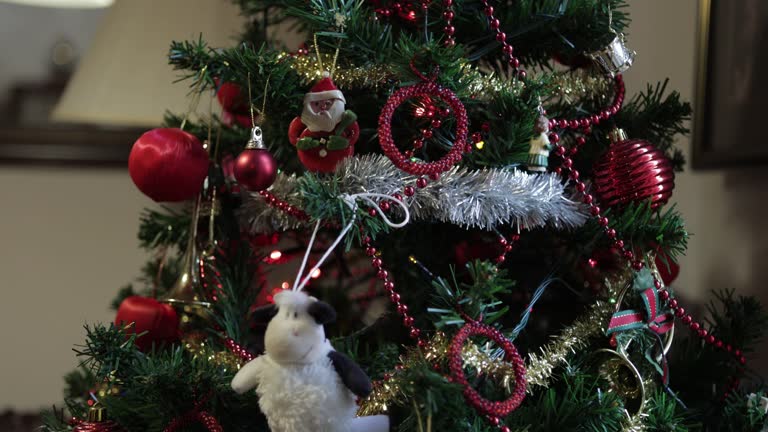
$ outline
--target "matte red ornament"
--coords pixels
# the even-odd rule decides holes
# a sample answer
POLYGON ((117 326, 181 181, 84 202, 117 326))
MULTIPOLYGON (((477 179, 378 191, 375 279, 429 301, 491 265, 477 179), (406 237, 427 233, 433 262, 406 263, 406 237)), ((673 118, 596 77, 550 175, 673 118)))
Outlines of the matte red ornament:
POLYGON ((128 164, 129 173, 137 188, 156 202, 175 202, 190 199, 198 194, 208 173, 209 157, 202 144, 194 135, 177 128, 157 128, 144 133, 134 144, 130 153, 128 164))
POLYGON ((171 305, 162 303, 150 297, 132 296, 125 299, 119 307, 115 321, 115 325, 122 327, 127 326, 126 331, 128 335, 146 333, 137 337, 136 344, 139 349, 145 352, 150 350, 153 344, 160 345, 177 341, 179 334, 179 317, 171 305))
POLYGON ((656 267, 662 280, 667 287, 678 277, 680 270, 680 265, 671 259, 665 254, 663 252, 659 252, 655 258, 656 267))
POLYGON ((261 191, 267 189, 274 183, 277 173, 277 163, 263 144, 261 128, 257 126, 252 129, 252 135, 245 149, 237 158, 234 165, 234 176, 238 183, 251 191, 261 191))
POLYGON ((663 152, 647 141, 641 140, 623 140, 613 144, 594 166, 594 189, 603 206, 622 206, 634 202, 651 201, 651 208, 656 208, 666 203, 672 195, 675 177, 672 164, 663 152))
POLYGON ((218 100, 221 106, 227 111, 234 113, 247 113, 249 107, 246 95, 242 88, 237 84, 229 82, 221 84, 216 94, 218 100))

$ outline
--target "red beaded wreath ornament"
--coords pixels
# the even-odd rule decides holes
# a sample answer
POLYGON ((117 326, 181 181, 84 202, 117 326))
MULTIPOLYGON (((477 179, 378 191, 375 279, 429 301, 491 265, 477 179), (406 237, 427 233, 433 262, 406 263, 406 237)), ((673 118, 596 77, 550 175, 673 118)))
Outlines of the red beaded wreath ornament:
POLYGON ((378 135, 381 147, 384 153, 393 163, 399 169, 410 174, 436 176, 447 170, 460 161, 465 150, 465 144, 467 139, 468 123, 467 114, 463 104, 452 91, 437 84, 434 80, 435 76, 427 78, 414 69, 412 64, 412 69, 424 82, 397 90, 389 98, 382 109, 379 119, 378 135), (455 141, 449 152, 439 160, 432 162, 420 162, 412 160, 400 151, 395 144, 392 134, 392 120, 396 109, 410 98, 427 97, 442 100, 452 111, 456 120, 456 126, 455 141))
POLYGON ((506 416, 517 408, 522 402, 525 397, 526 385, 526 370, 523 361, 514 345, 501 332, 490 326, 477 322, 468 322, 457 332, 452 341, 448 351, 449 365, 452 380, 464 386, 463 393, 467 402, 479 412, 490 417, 493 423, 498 423, 498 419, 506 416), (515 386, 511 395, 504 401, 491 401, 482 397, 470 384, 465 375, 463 368, 462 350, 465 343, 471 336, 483 336, 495 342, 501 347, 505 354, 504 360, 512 363, 515 374, 515 386))

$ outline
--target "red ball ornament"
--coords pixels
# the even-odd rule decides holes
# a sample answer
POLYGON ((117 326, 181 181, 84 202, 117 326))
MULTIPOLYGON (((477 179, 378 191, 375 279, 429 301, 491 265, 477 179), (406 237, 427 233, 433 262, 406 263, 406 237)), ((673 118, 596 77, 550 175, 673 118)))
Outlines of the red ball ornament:
POLYGON ((680 271, 680 265, 668 257, 668 255, 661 251, 656 255, 655 260, 656 267, 665 286, 669 286, 678 276, 680 271))
POLYGON ((157 128, 144 133, 134 144, 130 153, 128 164, 129 174, 138 189, 155 201, 160 202, 173 202, 182 201, 193 198, 200 190, 208 173, 209 157, 201 142, 193 135, 178 128, 157 128))
POLYGON ((237 157, 234 167, 234 174, 236 181, 250 191, 259 191, 267 189, 274 183, 277 173, 277 165, 275 160, 263 144, 261 128, 257 126, 252 129, 251 138, 246 146, 245 150, 237 157))
POLYGON ((179 319, 175 310, 169 304, 161 303, 155 299, 148 297, 132 296, 125 299, 119 307, 114 325, 122 327, 127 326, 126 331, 128 335, 146 333, 136 338, 136 345, 143 352, 149 351, 153 344, 158 345, 175 342, 179 338, 179 319))
POLYGON ((624 139, 613 144, 594 166, 594 185, 596 194, 604 206, 622 206, 633 202, 650 201, 652 208, 656 208, 667 202, 671 196, 674 188, 674 173, 671 161, 665 156, 663 152, 647 141, 641 140, 628 140, 624 139))
POLYGON ((248 111, 249 107, 247 98, 245 93, 239 85, 229 82, 225 82, 220 85, 218 90, 216 93, 217 98, 221 106, 227 111, 234 113, 244 113, 248 111))

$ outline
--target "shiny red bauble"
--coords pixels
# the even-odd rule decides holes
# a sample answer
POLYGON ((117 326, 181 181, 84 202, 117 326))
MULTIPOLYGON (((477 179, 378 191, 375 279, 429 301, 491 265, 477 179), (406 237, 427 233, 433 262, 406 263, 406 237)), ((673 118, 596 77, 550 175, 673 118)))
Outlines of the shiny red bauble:
POLYGON ((179 318, 177 313, 171 305, 159 302, 155 298, 136 296, 126 297, 120 305, 115 320, 115 325, 119 327, 126 327, 126 334, 139 334, 135 342, 138 348, 145 352, 150 350, 153 345, 162 345, 177 341, 179 336, 179 318))
POLYGON ((234 176, 238 183, 250 191, 259 191, 267 189, 274 183, 277 173, 277 164, 273 157, 268 150, 260 148, 249 149, 247 147, 237 158, 234 165, 234 176))
POLYGON ((652 208, 656 208, 667 202, 671 196, 674 188, 674 173, 672 163, 663 152, 647 141, 641 140, 625 140, 614 143, 594 166, 594 191, 603 206, 621 206, 635 202, 650 201, 652 208))
POLYGON ((144 133, 134 144, 130 153, 128 164, 129 174, 139 190, 156 202, 175 202, 190 199, 198 194, 208 173, 209 157, 201 142, 194 135, 177 128, 157 128, 144 133))

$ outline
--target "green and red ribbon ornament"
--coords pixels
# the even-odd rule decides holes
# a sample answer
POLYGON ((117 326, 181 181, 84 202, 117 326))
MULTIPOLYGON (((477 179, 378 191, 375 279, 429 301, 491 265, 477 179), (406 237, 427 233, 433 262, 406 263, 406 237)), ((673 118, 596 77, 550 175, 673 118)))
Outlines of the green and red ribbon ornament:
POLYGON ((669 309, 663 309, 662 305, 659 300, 658 290, 653 286, 641 292, 641 297, 644 307, 644 311, 639 311, 635 309, 630 309, 617 312, 611 317, 606 334, 611 336, 611 345, 616 345, 616 334, 625 331, 639 329, 647 329, 654 333, 659 338, 659 342, 662 346, 661 365, 660 363, 662 376, 665 387, 669 384, 669 371, 660 336, 670 331, 674 325, 674 315, 669 309))
POLYGON ((608 329, 606 332, 609 335, 618 332, 648 327, 649 330, 661 335, 669 331, 674 326, 674 315, 668 310, 661 310, 657 288, 651 287, 642 292, 641 297, 646 310, 640 311, 632 309, 617 312, 611 318, 608 329))

